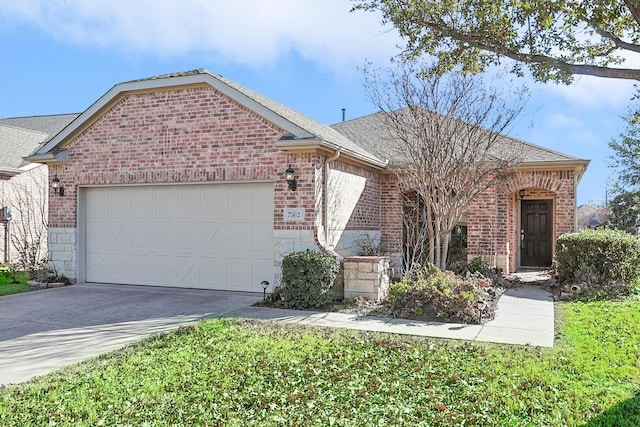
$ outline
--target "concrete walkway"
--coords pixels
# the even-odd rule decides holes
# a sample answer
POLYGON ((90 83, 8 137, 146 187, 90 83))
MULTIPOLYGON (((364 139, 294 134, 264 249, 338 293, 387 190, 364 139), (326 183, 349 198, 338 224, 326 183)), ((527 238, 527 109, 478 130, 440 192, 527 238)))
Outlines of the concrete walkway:
POLYGON ((497 306, 495 319, 482 325, 473 325, 450 323, 413 321, 401 319, 381 318, 340 313, 292 310, 257 307, 245 307, 228 314, 227 317, 259 319, 286 323, 326 327, 333 327, 431 337, 546 347, 553 347, 554 339, 554 307, 552 294, 538 287, 527 285, 518 288, 508 289, 501 297, 497 306))

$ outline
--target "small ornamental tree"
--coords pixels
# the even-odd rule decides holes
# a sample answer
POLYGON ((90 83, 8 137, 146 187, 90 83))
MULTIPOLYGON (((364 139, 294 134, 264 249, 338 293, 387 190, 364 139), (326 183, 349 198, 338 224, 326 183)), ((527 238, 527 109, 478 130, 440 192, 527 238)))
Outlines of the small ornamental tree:
POLYGON ((525 88, 511 89, 503 79, 498 85, 481 77, 458 72, 440 76, 428 71, 430 65, 419 62, 399 62, 388 70, 388 75, 381 75, 376 71, 365 67, 366 87, 370 97, 382 116, 381 132, 386 140, 386 148, 394 164, 392 168, 397 177, 400 190, 405 197, 403 268, 405 273, 428 262, 444 270, 447 266, 447 257, 451 232, 459 223, 471 201, 498 182, 522 159, 521 146, 503 135, 522 111, 527 93, 525 88))

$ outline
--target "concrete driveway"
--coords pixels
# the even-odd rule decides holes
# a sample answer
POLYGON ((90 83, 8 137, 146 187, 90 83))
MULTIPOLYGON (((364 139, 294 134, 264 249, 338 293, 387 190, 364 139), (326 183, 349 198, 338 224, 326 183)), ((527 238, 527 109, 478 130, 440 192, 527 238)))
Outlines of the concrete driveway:
POLYGON ((119 348, 154 334, 198 321, 204 318, 221 316, 251 305, 263 298, 261 294, 234 292, 103 284, 81 284, 61 288, 42 290, 0 297, 0 384, 18 383, 54 370, 119 348))

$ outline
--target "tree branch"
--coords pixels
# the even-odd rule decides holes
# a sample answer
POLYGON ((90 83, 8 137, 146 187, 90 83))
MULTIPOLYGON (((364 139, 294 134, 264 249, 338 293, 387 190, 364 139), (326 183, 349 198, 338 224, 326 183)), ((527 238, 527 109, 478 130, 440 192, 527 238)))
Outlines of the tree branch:
POLYGON ((437 29, 444 37, 448 31, 453 38, 466 43, 475 48, 492 52, 520 62, 544 65, 558 69, 568 74, 572 74, 589 75, 599 77, 614 78, 634 80, 640 80, 640 69, 618 68, 613 68, 594 65, 578 64, 574 64, 544 55, 537 55, 527 54, 512 50, 499 46, 490 45, 481 41, 479 37, 458 32, 451 28, 447 28, 447 30, 437 29))
POLYGON ((602 37, 610 40, 614 43, 616 47, 622 49, 638 53, 640 53, 640 45, 635 44, 626 42, 621 39, 610 32, 601 29, 594 25, 592 25, 596 32, 602 37))

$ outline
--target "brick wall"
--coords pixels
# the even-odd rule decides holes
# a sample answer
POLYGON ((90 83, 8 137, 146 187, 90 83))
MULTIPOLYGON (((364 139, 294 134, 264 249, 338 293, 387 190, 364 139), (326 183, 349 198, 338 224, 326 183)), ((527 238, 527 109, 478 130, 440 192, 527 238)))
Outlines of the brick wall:
MULTIPOLYGON (((380 190, 380 173, 338 160, 329 162, 328 169, 328 189, 326 197, 329 214, 327 220, 327 245, 343 256, 350 256, 357 252, 357 240, 367 237, 379 241, 381 225, 380 190)), ((318 182, 321 183, 322 178, 318 177, 318 182)), ((320 196, 324 188, 319 191, 320 196)), ((324 229, 322 224, 320 230, 324 229)))
POLYGON ((394 276, 399 276, 401 272, 402 258, 403 234, 403 203, 397 178, 394 173, 383 173, 380 178, 381 188, 381 221, 382 225, 381 238, 387 245, 389 253, 391 268, 394 269, 394 276))
MULTIPOLYGON (((575 219, 575 197, 574 184, 575 172, 571 170, 541 170, 537 171, 521 171, 513 174, 503 183, 488 189, 468 207, 468 259, 480 256, 508 271, 515 271, 520 265, 519 251, 520 227, 520 201, 515 198, 521 189, 525 189, 525 199, 552 199, 554 219, 553 224, 555 238, 564 233, 574 231, 575 219)), ((553 253, 555 253, 555 239, 553 243, 553 253)))

